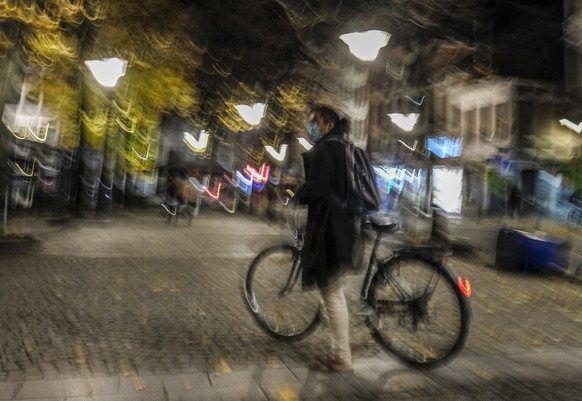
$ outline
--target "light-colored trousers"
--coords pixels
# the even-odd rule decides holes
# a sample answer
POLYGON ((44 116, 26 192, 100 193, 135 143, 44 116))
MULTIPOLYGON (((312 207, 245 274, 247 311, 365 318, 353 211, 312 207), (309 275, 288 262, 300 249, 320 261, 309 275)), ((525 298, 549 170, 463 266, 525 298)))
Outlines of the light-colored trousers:
POLYGON ((342 281, 339 279, 334 281, 327 286, 320 289, 322 295, 323 301, 329 321, 331 334, 331 345, 332 357, 346 362, 352 364, 349 336, 349 314, 346 299, 343 288, 342 281))

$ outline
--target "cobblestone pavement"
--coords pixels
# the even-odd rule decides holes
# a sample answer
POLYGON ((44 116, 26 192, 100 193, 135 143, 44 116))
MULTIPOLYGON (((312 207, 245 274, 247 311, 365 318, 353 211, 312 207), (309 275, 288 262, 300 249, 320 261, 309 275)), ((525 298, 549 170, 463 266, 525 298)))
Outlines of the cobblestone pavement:
POLYGON ((449 267, 472 282, 473 320, 468 342, 459 357, 447 366, 426 373, 401 366, 373 342, 366 328, 354 320, 351 331, 356 372, 349 377, 310 371, 307 365, 326 351, 327 329, 323 326, 302 342, 291 344, 277 342, 261 332, 245 308, 240 291, 249 261, 264 247, 290 239, 284 226, 242 214, 230 215, 210 211, 197 216, 189 227, 185 221, 169 226, 158 213, 120 214, 111 222, 74 221, 65 229, 41 233, 41 241, 30 247, 3 247, 0 263, 0 399, 86 400, 316 400, 388 399, 459 400, 559 400, 582 399, 582 296, 580 282, 563 276, 506 274, 493 270, 491 257, 481 252, 460 254, 450 258, 449 267))

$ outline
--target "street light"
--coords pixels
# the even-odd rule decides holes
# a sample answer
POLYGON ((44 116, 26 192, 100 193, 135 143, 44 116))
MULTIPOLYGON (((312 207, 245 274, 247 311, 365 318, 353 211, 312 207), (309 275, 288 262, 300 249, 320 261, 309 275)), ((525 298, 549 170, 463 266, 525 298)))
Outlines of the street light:
POLYGON ((119 78, 125 75, 128 61, 117 58, 105 58, 107 59, 85 61, 85 65, 88 67, 92 74, 99 84, 107 88, 114 88, 116 85, 119 78))
POLYGON ((259 124, 261 120, 265 113, 265 107, 266 107, 264 103, 256 103, 251 106, 245 105, 237 105, 235 106, 237 110, 243 119, 249 124, 255 126, 259 124))
POLYGON ((107 100, 108 98, 107 110, 105 140, 102 163, 100 184, 104 187, 98 191, 98 198, 97 209, 104 215, 110 215, 113 199, 113 176, 114 162, 115 158, 111 154, 110 132, 109 131, 111 110, 113 95, 113 89, 121 77, 125 75, 127 66, 127 61, 119 58, 107 58, 99 60, 87 60, 84 63, 90 71, 95 79, 99 84, 107 89, 107 100), (106 158, 111 157, 111 159, 106 158))
POLYGON ((412 130, 417 122, 420 115, 419 113, 410 113, 406 114, 396 113, 387 114, 391 119, 393 123, 394 123, 402 129, 406 131, 412 131, 412 130))
POLYGON ((358 58, 364 61, 372 61, 376 59, 379 51, 382 47, 386 46, 390 38, 391 34, 383 31, 375 30, 370 30, 370 31, 350 33, 341 35, 338 37, 348 45, 351 53, 358 58))

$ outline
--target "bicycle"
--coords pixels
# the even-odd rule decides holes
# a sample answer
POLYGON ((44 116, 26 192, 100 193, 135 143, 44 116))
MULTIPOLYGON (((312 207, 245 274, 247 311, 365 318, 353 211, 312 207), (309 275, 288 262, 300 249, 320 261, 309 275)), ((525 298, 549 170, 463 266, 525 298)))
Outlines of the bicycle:
MULTIPOLYGON (((405 364, 415 367, 436 367, 454 358, 462 349, 467 339, 471 317, 471 307, 469 299, 461 290, 450 270, 445 265, 452 252, 451 246, 397 246, 389 257, 378 259, 377 252, 382 238, 399 230, 399 221, 391 216, 377 213, 366 216, 361 223, 364 230, 372 230, 375 236, 359 298, 369 311, 365 319, 375 341, 386 351, 394 355, 405 364)), ((301 287, 301 275, 300 252, 303 245, 303 234, 301 230, 290 228, 296 241, 292 244, 275 245, 260 252, 250 264, 244 285, 246 303, 257 322, 270 335, 280 340, 295 341, 303 339, 314 331, 324 317, 318 291, 303 291, 301 287)))

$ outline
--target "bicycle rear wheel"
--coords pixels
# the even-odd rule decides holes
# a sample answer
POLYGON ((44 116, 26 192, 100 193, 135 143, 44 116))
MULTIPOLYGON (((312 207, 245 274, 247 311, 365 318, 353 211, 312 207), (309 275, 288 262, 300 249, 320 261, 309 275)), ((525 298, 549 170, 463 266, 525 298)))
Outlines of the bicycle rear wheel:
POLYGON ((469 301, 460 291, 452 276, 446 268, 437 262, 427 260, 414 256, 399 256, 380 266, 371 283, 368 300, 371 306, 377 312, 367 321, 378 344, 407 364, 416 367, 434 367, 451 360, 462 348, 467 338, 471 313, 469 301))
POLYGON ((288 341, 300 340, 310 334, 317 326, 321 319, 320 310, 320 301, 317 291, 303 291, 301 287, 300 255, 298 249, 289 245, 281 245, 268 248, 263 251, 252 261, 247 274, 245 285, 245 296, 246 302, 255 319, 266 332, 275 338, 288 341))

